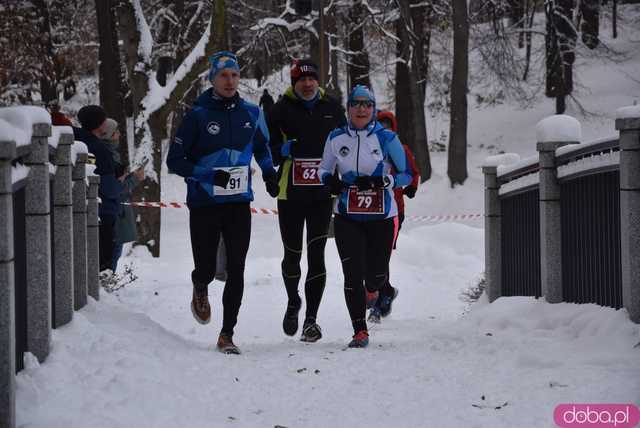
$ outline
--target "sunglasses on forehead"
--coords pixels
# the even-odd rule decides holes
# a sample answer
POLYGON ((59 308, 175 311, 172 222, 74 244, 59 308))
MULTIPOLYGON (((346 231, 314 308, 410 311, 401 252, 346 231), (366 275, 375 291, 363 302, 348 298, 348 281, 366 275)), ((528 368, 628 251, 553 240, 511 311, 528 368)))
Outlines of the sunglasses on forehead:
POLYGON ((352 100, 349 102, 349 106, 354 108, 359 107, 369 108, 373 107, 374 103, 372 101, 368 100, 352 100))

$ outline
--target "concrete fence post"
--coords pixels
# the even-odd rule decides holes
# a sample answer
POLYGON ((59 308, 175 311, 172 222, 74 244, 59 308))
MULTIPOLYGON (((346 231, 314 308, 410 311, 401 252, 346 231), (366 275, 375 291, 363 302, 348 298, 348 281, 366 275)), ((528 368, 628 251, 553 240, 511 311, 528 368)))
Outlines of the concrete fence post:
POLYGON ((556 149, 567 144, 578 144, 576 141, 550 141, 536 143, 539 154, 539 163, 540 167, 539 180, 540 239, 541 287, 541 294, 549 303, 558 303, 563 301, 562 268, 562 240, 561 217, 561 196, 560 185, 557 178, 556 149))
POLYGON ((489 301, 492 302, 502 296, 502 284, 501 223, 501 209, 499 197, 499 187, 497 179, 497 166, 483 166, 482 170, 484 174, 485 192, 484 206, 485 214, 485 274, 489 301))
POLYGON ((88 292, 94 299, 99 300, 100 283, 99 282, 99 232, 98 209, 98 187, 100 180, 100 176, 88 176, 89 186, 87 200, 87 260, 88 292))
POLYGON ((85 306, 87 302, 88 285, 87 264, 87 188, 85 179, 86 175, 85 166, 88 156, 84 153, 80 153, 76 158, 72 173, 73 185, 72 193, 73 199, 73 258, 74 264, 73 268, 74 284, 74 309, 78 310, 85 306))
POLYGON ((73 134, 60 134, 56 154, 56 174, 54 182, 54 219, 53 234, 54 256, 53 262, 55 267, 53 281, 54 294, 53 309, 54 316, 53 327, 57 328, 71 321, 73 317, 74 280, 73 271, 73 216, 71 147, 74 141, 73 134))
POLYGON ((15 428, 15 372, 16 368, 15 351, 15 304, 13 214, 12 175, 11 161, 16 155, 16 146, 14 142, 0 141, 0 217, 3 221, 0 221, 0 427, 15 428))
POLYGON ((50 201, 50 184, 48 158, 48 138, 51 134, 51 125, 44 123, 35 123, 33 127, 30 153, 26 159, 25 165, 29 166, 30 170, 25 191, 25 219, 27 264, 26 269, 27 321, 27 350, 35 355, 41 363, 48 355, 49 351, 51 331, 51 244, 50 201))
POLYGON ((627 310, 632 321, 640 324, 640 106, 634 106, 618 110, 618 117, 615 123, 616 129, 620 130, 620 181, 621 249, 622 290, 623 305, 627 310))

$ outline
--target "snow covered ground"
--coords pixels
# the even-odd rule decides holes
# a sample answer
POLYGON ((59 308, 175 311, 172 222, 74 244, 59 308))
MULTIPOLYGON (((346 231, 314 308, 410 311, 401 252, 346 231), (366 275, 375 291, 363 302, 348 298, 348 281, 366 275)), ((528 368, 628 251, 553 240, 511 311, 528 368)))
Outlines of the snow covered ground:
MULTIPOLYGON (((189 310, 191 261, 186 210, 166 209, 163 213, 162 257, 158 261, 135 251, 122 264, 132 264, 139 280, 112 294, 102 293, 100 302, 91 301, 69 325, 54 331, 52 354, 41 366, 31 360, 17 378, 18 425, 26 427, 181 427, 185 426, 292 427, 426 427, 553 427, 553 410, 557 404, 576 402, 640 403, 640 347, 640 326, 630 323, 625 312, 591 305, 549 304, 530 298, 503 298, 490 305, 482 299, 464 316, 466 305, 460 298, 461 290, 476 284, 483 269, 483 230, 462 224, 417 225, 402 233, 391 266, 392 283, 401 289, 391 315, 372 329, 370 346, 363 350, 343 350, 352 333, 342 291, 342 276, 334 240, 327 242, 328 282, 318 318, 325 336, 318 344, 307 344, 285 336, 280 329, 287 298, 278 272, 282 251, 274 215, 254 215, 252 240, 247 263, 245 296, 235 337, 244 354, 237 356, 222 355, 213 349, 221 323, 221 283, 216 281, 209 287, 214 316, 207 327, 195 323, 189 310)), ((183 200, 183 183, 170 177, 165 188, 166 199, 183 200)), ((268 204, 262 183, 257 183, 257 206, 268 204)))
MULTIPOLYGON (((342 275, 334 240, 327 242, 327 286, 318 317, 325 337, 314 345, 284 336, 280 325, 287 300, 279 271, 282 250, 275 215, 255 215, 245 278, 247 286, 234 339, 244 354, 230 357, 213 351, 220 325, 222 284, 216 281, 209 287, 213 311, 212 323, 203 327, 193 320, 189 309, 191 258, 186 209, 164 209, 160 260, 137 250, 123 259, 119 268, 130 265, 139 279, 113 294, 102 293, 101 298, 75 314, 74 322, 53 332, 52 355, 41 365, 29 358, 17 379, 17 418, 21 427, 182 427, 186 426, 241 427, 552 427, 554 408, 561 403, 640 403, 640 326, 629 322, 626 312, 591 305, 551 304, 530 298, 502 298, 490 305, 483 299, 470 307, 461 299, 461 291, 477 284, 484 268, 483 222, 405 223, 391 266, 392 283, 401 290, 390 316, 372 328, 369 348, 343 350, 352 333, 342 290, 342 275)), ((535 123, 553 112, 553 101, 542 98, 531 108, 525 110, 507 102, 490 107, 470 105, 469 150, 469 178, 464 186, 450 189, 446 174, 446 153, 432 153, 434 176, 407 205, 407 215, 437 215, 483 213, 482 160, 502 150, 527 157, 535 153, 535 123)), ((572 103, 567 111, 581 122, 584 141, 615 134, 613 120, 617 108, 640 101, 638 31, 640 8, 629 4, 621 9, 621 37, 614 42, 607 27, 600 32, 607 47, 626 53, 614 64, 595 54, 578 57, 576 94, 590 114, 582 117, 572 103)), ((173 176, 163 182, 164 201, 184 201, 184 184, 173 176)), ((427 130, 433 137, 449 129, 446 116, 428 116, 427 130)), ((255 207, 276 208, 257 179, 255 207)))

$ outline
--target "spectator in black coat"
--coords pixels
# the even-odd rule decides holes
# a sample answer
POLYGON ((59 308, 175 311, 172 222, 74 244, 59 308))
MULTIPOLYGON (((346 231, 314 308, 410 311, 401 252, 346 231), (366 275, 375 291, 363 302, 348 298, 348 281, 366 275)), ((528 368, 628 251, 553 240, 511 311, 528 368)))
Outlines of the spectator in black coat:
POLYGON ((274 101, 272 97, 269 93, 267 89, 264 89, 263 94, 260 99, 259 101, 259 105, 267 115, 268 112, 274 104, 274 101))
POLYGON ((117 216, 120 212, 119 196, 122 190, 122 185, 117 179, 115 173, 115 167, 110 149, 100 137, 104 132, 107 116, 103 108, 96 105, 89 105, 81 108, 78 113, 78 120, 83 128, 73 128, 75 139, 86 144, 89 152, 94 155, 96 168, 95 173, 101 177, 98 191, 100 199, 99 212, 100 224, 99 228, 100 246, 100 271, 111 268, 114 245, 114 228, 117 216))

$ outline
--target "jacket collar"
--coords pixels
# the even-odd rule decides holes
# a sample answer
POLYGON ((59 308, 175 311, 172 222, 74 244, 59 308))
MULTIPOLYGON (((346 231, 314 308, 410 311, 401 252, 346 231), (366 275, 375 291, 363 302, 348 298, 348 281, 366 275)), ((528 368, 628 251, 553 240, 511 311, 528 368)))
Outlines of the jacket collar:
POLYGON ((232 98, 225 98, 221 97, 214 92, 213 88, 209 88, 199 96, 194 104, 201 107, 212 110, 236 110, 242 101, 242 99, 237 92, 232 98))
POLYGON ((373 118, 363 129, 359 129, 353 128, 350 119, 347 125, 343 126, 349 136, 354 137, 360 134, 365 134, 367 137, 380 130, 385 128, 381 125, 373 118))
MULTIPOLYGON (((304 102, 295 94, 295 92, 292 86, 289 86, 284 93, 284 97, 285 97, 291 101, 300 103, 304 102)), ((325 90, 321 87, 319 87, 318 90, 317 98, 318 102, 326 99, 327 95, 325 90)))

